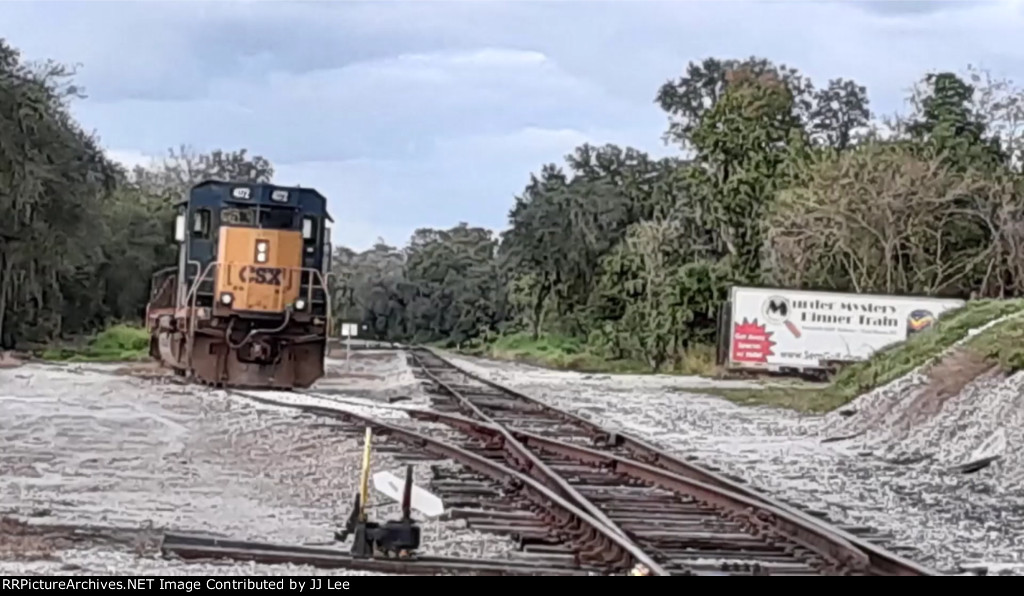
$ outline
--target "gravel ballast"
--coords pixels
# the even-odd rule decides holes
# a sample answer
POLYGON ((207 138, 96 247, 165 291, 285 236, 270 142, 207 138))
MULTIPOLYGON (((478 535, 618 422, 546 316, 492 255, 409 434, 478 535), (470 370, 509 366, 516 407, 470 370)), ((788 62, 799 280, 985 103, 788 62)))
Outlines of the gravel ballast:
MULTIPOLYGON (((462 367, 613 428, 619 428, 751 482, 756 487, 796 505, 826 513, 833 521, 875 528, 908 549, 902 554, 946 573, 985 567, 990 573, 1024 574, 1024 498, 1020 494, 1022 460, 1013 449, 1020 444, 1022 377, 982 376, 926 416, 910 416, 897 407, 924 384, 920 371, 852 403, 845 415, 803 416, 787 410, 736 405, 700 392, 715 381, 669 377, 578 374, 469 358, 451 358, 462 367), (967 459, 994 453, 1003 457, 972 475, 955 469, 967 459), (856 438, 822 442, 846 434, 856 438)), ((122 375, 116 366, 49 366, 31 364, 0 370, 0 398, 6 415, 0 419, 0 471, 7 481, 0 488, 0 514, 37 524, 199 531, 277 543, 325 544, 348 513, 360 466, 361 437, 339 432, 334 422, 297 415, 294 410, 258 404, 240 395, 122 375)), ((223 575, 325 574, 307 568, 229 563, 202 565, 165 560, 145 548, 83 543, 26 554, 0 540, 0 573, 223 575)), ((402 409, 428 407, 429 401, 400 353, 361 351, 328 362, 329 376, 316 386, 317 395, 353 412, 440 434, 444 431, 407 419, 402 409)), ((509 540, 467 531, 460 523, 424 521, 424 552, 449 556, 495 557, 511 549, 509 540)), ((401 474, 402 464, 383 454, 374 454, 373 468, 401 474)), ((398 507, 376 495, 378 517, 390 517, 398 507)), ((295 393, 250 392, 274 399, 303 400, 295 393)), ((430 480, 426 462, 414 469, 418 485, 430 480)), ((341 570, 335 573, 353 576, 372 573, 341 570)))
MULTIPOLYGON (((930 458, 893 461, 897 449, 882 439, 886 449, 870 449, 856 441, 822 442, 836 432, 840 414, 809 416, 775 408, 740 406, 703 394, 671 377, 639 377, 562 372, 475 358, 449 356, 458 366, 558 407, 572 411, 606 426, 622 429, 666 448, 680 456, 697 456, 699 461, 750 482, 755 487, 792 504, 827 514, 830 520, 855 526, 868 526, 889 537, 886 546, 895 545, 903 555, 947 574, 968 570, 1024 576, 1024 499, 1011 478, 998 464, 966 476, 948 465, 982 446, 989 427, 979 421, 978 395, 993 396, 993 386, 967 386, 963 398, 976 412, 955 417, 953 423, 972 429, 960 452, 930 458), (629 390, 634 377, 639 381, 629 390)), ((1014 423, 1006 409, 1017 409, 1024 379, 1019 376, 1000 382, 1000 406, 991 408, 989 419, 1003 418, 1003 425, 1014 423)), ((922 431, 921 441, 937 442, 931 447, 943 453, 943 431, 922 431)), ((913 382, 907 379, 890 387, 897 402, 913 382)))
MULTIPOLYGON (((34 524, 77 527, 150 528, 223 535, 235 538, 281 543, 326 545, 349 514, 361 464, 362 438, 339 432, 330 422, 296 414, 295 410, 262 406, 225 392, 120 374, 114 365, 29 365, 0 370, 0 400, 5 414, 0 420, 0 472, 5 480, 0 487, 0 515, 34 524)), ((0 544, 0 573, 159 574, 313 574, 312 568, 229 563, 206 566, 164 560, 150 550, 85 543, 26 554, 0 544)), ((331 359, 323 386, 335 395, 369 404, 363 411, 375 416, 394 411, 369 407, 394 395, 420 391, 401 354, 394 353, 354 352, 349 363, 331 359), (344 368, 349 378, 339 378, 339 368, 344 368)), ((423 523, 424 553, 451 556, 492 556, 511 548, 510 541, 465 530, 460 522, 427 521, 423 523)), ((390 470, 401 475, 404 465, 383 454, 373 454, 373 471, 390 470)), ((398 511, 385 496, 374 495, 375 514, 387 518, 398 511)), ((418 485, 429 481, 429 463, 418 464, 414 471, 418 485)), ((375 575, 369 572, 340 570, 341 575, 375 575)))

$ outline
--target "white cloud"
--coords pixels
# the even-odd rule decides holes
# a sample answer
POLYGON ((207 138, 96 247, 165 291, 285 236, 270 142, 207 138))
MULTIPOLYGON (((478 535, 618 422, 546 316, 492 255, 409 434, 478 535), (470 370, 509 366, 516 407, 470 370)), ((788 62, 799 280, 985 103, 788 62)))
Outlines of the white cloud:
POLYGON ((281 163, 363 158, 398 159, 419 155, 437 139, 445 136, 492 135, 522 127, 572 127, 616 117, 626 119, 639 108, 608 97, 601 88, 567 73, 539 52, 509 48, 483 48, 475 50, 411 54, 365 61, 338 68, 296 73, 269 71, 259 77, 235 76, 209 80, 205 98, 178 102, 131 100, 105 103, 85 102, 75 108, 86 124, 97 128, 116 145, 130 138, 144 151, 161 152, 168 143, 168 130, 198 148, 246 146, 281 163), (152 123, 141 131, 138 122, 152 123))
POLYGON ((740 58, 758 54, 797 67, 821 85, 834 76, 852 78, 867 86, 876 111, 889 112, 900 106, 906 89, 929 69, 957 70, 972 62, 1024 81, 1024 48, 1018 40, 1024 21, 1021 2, 976 3, 954 11, 946 4, 925 7, 887 4, 823 2, 456 2, 284 3, 280 2, 6 3, 0 13, 0 31, 31 57, 83 63, 83 80, 93 98, 74 106, 86 129, 96 129, 117 159, 131 163, 185 142, 201 149, 245 147, 274 161, 282 182, 315 186, 328 195, 339 223, 336 237, 366 247, 379 234, 399 244, 419 225, 447 226, 463 220, 501 228, 513 197, 542 163, 558 160, 580 142, 629 144, 660 155, 674 151, 659 142, 666 118, 652 101, 659 85, 682 72, 687 62, 710 56, 740 58))

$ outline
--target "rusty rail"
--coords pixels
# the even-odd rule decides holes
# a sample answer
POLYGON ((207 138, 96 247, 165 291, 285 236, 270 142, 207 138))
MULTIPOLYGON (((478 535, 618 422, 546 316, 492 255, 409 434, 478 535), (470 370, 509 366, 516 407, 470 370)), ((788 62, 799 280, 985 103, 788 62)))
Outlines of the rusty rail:
POLYGON ((622 433, 610 431, 571 413, 558 409, 458 367, 431 349, 417 346, 412 352, 426 353, 445 367, 511 398, 529 404, 532 409, 573 425, 592 437, 599 449, 591 449, 540 435, 494 424, 493 419, 448 383, 443 381, 422 362, 424 374, 457 400, 464 408, 488 424, 483 424, 463 417, 440 413, 412 413, 416 418, 431 419, 471 432, 493 436, 511 434, 519 444, 544 449, 577 460, 600 466, 611 466, 616 472, 655 483, 675 491, 698 495, 702 499, 733 509, 750 510, 752 522, 770 525, 796 542, 844 565, 882 575, 939 575, 933 571, 823 522, 792 507, 713 472, 677 458, 643 441, 622 433), (600 447, 625 449, 632 457, 628 458, 602 451, 600 447))
POLYGON ((529 473, 565 498, 576 504, 617 534, 628 540, 627 534, 597 506, 582 495, 524 445, 518 441, 511 431, 500 424, 473 403, 424 367, 424 371, 429 378, 447 391, 465 407, 481 419, 489 423, 492 432, 500 435, 504 449, 511 451, 510 456, 520 465, 526 468, 529 473))
MULTIPOLYGON (((378 436, 390 436, 402 441, 419 450, 424 450, 437 456, 454 460, 483 475, 504 481, 511 488, 524 491, 532 501, 549 512, 547 522, 570 535, 585 558, 593 559, 619 570, 624 570, 639 563, 647 567, 653 575, 670 575, 654 559, 626 537, 608 527, 572 502, 530 475, 515 470, 468 450, 398 426, 343 410, 299 405, 237 390, 228 390, 233 394, 265 404, 293 408, 310 414, 359 422, 373 428, 378 436)), ((693 575, 704 575, 694 570, 693 575)), ((511 444, 518 444, 514 438, 511 444)))
MULTIPOLYGON (((460 395, 460 386, 442 379, 426 368, 461 374, 475 381, 479 379, 431 353, 437 359, 432 367, 424 366, 423 374, 463 409, 483 421, 443 412, 405 409, 413 418, 440 423, 472 439, 462 447, 409 430, 338 408, 302 405, 232 390, 249 399, 369 426, 413 448, 395 452, 414 459, 432 459, 430 455, 459 462, 484 478, 497 479, 505 486, 491 497, 475 495, 477 480, 464 474, 433 471, 447 491, 462 492, 484 509, 453 510, 479 530, 535 540, 541 523, 554 529, 554 535, 569 539, 574 555, 562 555, 541 545, 538 551, 561 563, 552 568, 573 568, 590 564, 619 571, 640 562, 655 575, 719 575, 725 573, 782 574, 828 573, 886 575, 937 575, 930 571, 782 503, 766 497, 713 472, 679 460, 631 437, 613 432, 490 382, 482 382, 497 393, 460 395), (502 424, 486 413, 487 407, 502 414, 515 412, 537 423, 536 411, 572 424, 597 446, 582 446, 514 427, 515 419, 502 424), (521 519, 530 513, 504 507, 494 511, 487 498, 505 499, 508 494, 523 496, 543 511, 535 529, 521 519), (692 539, 704 547, 670 547, 670 552, 659 552, 658 544, 691 544, 692 539), (516 398, 530 407, 506 405, 516 398), (717 555, 726 563, 708 562, 717 555), (642 452, 634 459, 630 446, 642 452), (702 537, 699 529, 710 523, 709 528, 702 537), (617 512, 612 521, 604 510, 617 512), (575 487, 587 488, 587 496, 575 487), (682 501, 671 495, 687 495, 682 501), (614 520, 626 520, 628 528, 614 520), (479 407, 471 397, 486 405, 479 407)), ((542 554, 530 553, 535 570, 542 554)))
MULTIPOLYGON (((575 460, 592 464, 629 477, 648 482, 665 489, 696 496, 702 500, 726 508, 741 511, 747 514, 752 525, 771 525, 781 532, 794 537, 805 547, 824 553, 842 564, 865 570, 870 565, 867 555, 829 528, 817 525, 807 525, 786 512, 767 503, 715 486, 640 462, 612 454, 523 431, 510 431, 518 442, 528 447, 565 456, 575 460)), ((501 437, 500 429, 491 424, 460 416, 429 411, 408 410, 409 415, 413 418, 446 424, 467 433, 489 437, 501 437)))
POLYGON ((501 561, 466 558, 423 556, 405 559, 358 558, 334 548, 283 545, 177 533, 165 533, 160 548, 165 557, 171 555, 187 560, 224 559, 255 562, 265 564, 285 564, 304 565, 327 569, 346 569, 372 571, 393 574, 428 575, 457 573, 467 575, 589 575, 594 572, 578 567, 546 565, 540 565, 515 560, 501 561))

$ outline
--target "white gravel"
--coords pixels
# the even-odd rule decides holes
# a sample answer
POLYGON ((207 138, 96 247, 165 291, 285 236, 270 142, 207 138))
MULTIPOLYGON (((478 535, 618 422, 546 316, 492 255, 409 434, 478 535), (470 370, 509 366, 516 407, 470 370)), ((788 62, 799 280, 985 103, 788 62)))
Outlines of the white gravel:
MULTIPOLYGON (((946 573, 986 567, 990 573, 1024 574, 1024 496, 1007 488, 1007 478, 996 466, 969 476, 950 472, 944 461, 958 459, 956 454, 899 466, 851 441, 823 443, 821 439, 835 431, 835 416, 803 416, 791 411, 762 407, 739 406, 692 389, 682 390, 678 379, 619 375, 592 375, 556 371, 465 357, 451 357, 452 361, 470 371, 610 427, 616 427, 660 445, 682 456, 696 456, 704 463, 743 478, 757 488, 796 505, 826 513, 835 522, 872 527, 895 538, 894 543, 908 549, 903 555, 946 573)), ((1004 383, 1007 397, 990 413, 1019 428, 1021 382, 1019 376, 1004 383), (1005 413, 1015 408, 1016 419, 1005 413)), ((942 451, 942 432, 933 430, 928 433, 934 449, 942 451)), ((974 450, 988 431, 983 427, 972 430, 974 450)), ((991 388, 976 387, 980 395, 991 395, 991 388)), ((976 423, 973 418, 965 421, 966 427, 976 423)))
POLYGON ((856 448, 893 461, 928 460, 935 465, 950 468, 989 457, 998 457, 990 472, 980 477, 992 480, 989 489, 995 493, 1017 494, 1024 486, 1024 462, 1019 454, 1024 431, 1024 375, 1019 373, 1007 378, 997 370, 991 369, 979 358, 972 358, 960 348, 962 344, 978 333, 1023 314, 1017 313, 995 320, 973 331, 938 357, 899 379, 859 398, 838 412, 829 414, 820 428, 831 437, 849 437, 856 448))
MULTIPOLYGON (((256 406, 253 402, 202 387, 178 385, 116 373, 119 366, 79 366, 27 365, 0 370, 0 475, 0 514, 38 524, 165 528, 183 532, 205 532, 245 539, 301 544, 327 544, 348 515, 358 479, 363 440, 287 409, 256 406)), ((0 549, 0 573, 112 573, 205 574, 210 568, 161 560, 153 555, 85 544, 54 553, 49 559, 18 556, 0 549)), ((349 373, 349 379, 327 378, 322 385, 333 397, 367 403, 364 412, 375 416, 397 412, 379 400, 418 389, 402 354, 357 352, 348 364, 332 359, 328 374, 349 373)), ((507 551, 511 542, 465 530, 462 522, 424 522, 424 552, 449 556, 476 556, 507 551)), ((384 454, 373 454, 372 468, 402 474, 405 466, 384 454)), ((216 574, 253 574, 253 565, 217 565, 216 574)), ((312 569, 261 566, 264 574, 314 574, 312 569)), ((429 463, 419 463, 414 472, 419 485, 429 480, 429 463)), ((374 508, 382 518, 395 514, 397 504, 374 508)), ((339 571, 345 575, 372 574, 368 572, 339 571)), ((376 496, 373 506, 388 499, 376 496)))
MULTIPOLYGON (((1024 376, 976 380, 931 415, 907 422, 898 406, 923 385, 921 371, 851 404, 857 414, 814 417, 768 408, 739 406, 699 392, 716 381, 665 376, 586 375, 466 358, 452 358, 459 365, 555 405, 661 444, 682 456, 694 456, 794 504, 826 512, 832 520, 879 529, 912 549, 907 556, 946 572, 985 565, 990 571, 1024 575, 1024 498, 1020 494, 1024 456, 1018 455, 1024 429, 1024 376), (976 456, 1001 452, 1004 458, 974 475, 953 474, 949 467, 976 456), (822 443, 821 438, 860 433, 855 440, 822 443)), ((278 542, 325 544, 348 513, 358 473, 362 439, 341 433, 330 423, 315 424, 288 409, 257 405, 252 401, 203 388, 167 384, 116 374, 118 366, 27 366, 0 369, 0 471, 7 481, 0 485, 0 514, 47 524, 159 527, 278 542)), ((412 425, 401 410, 428 406, 429 400, 398 353, 354 351, 349 362, 332 358, 314 397, 266 391, 267 397, 313 400, 404 425, 412 425)), ((205 566, 169 561, 128 549, 82 544, 42 557, 16 557, 0 548, 0 574, 38 573, 275 575, 324 573, 310 569, 232 564, 205 566)), ((424 522, 424 551, 452 556, 495 556, 512 548, 508 541, 463 530, 460 522, 424 522)), ((388 469, 401 476, 402 465, 383 454, 374 454, 374 470, 388 469)), ((391 516, 398 507, 379 496, 377 516, 391 516)), ((425 462, 416 466, 416 483, 425 484, 430 473, 425 462)))

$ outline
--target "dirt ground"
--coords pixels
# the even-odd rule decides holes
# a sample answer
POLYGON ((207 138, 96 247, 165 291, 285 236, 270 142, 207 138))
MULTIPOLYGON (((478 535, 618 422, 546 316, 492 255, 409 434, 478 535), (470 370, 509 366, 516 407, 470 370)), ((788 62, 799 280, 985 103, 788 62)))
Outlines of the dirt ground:
MULTIPOLYGON (((297 544, 325 544, 331 542, 334 529, 347 517, 356 487, 362 449, 361 439, 286 409, 262 407, 220 391, 172 383, 151 366, 27 364, 0 370, 0 473, 5 480, 0 487, 0 514, 8 528, 27 527, 27 538, 10 538, 0 544, 0 574, 37 573, 101 573, 204 574, 209 568, 163 560, 153 548, 161 529, 297 544), (89 537, 97 527, 103 532, 133 536, 129 541, 89 537), (33 528, 45 528, 46 540, 36 539, 33 528)), ((401 355, 362 352, 345 362, 331 360, 324 389, 349 398, 377 401, 397 393, 418 391, 401 355)), ((428 522, 424 527, 425 552, 452 555, 484 549, 472 541, 490 539, 460 530, 457 522, 428 522)), ((217 573, 257 574, 314 573, 308 569, 216 564, 217 573)), ((400 470, 400 464, 382 455, 374 455, 372 468, 400 470)), ((418 483, 428 471, 417 468, 418 483)))
POLYGON ((4 351, 0 351, 0 369, 8 369, 17 367, 23 364, 22 359, 10 352, 4 351))

